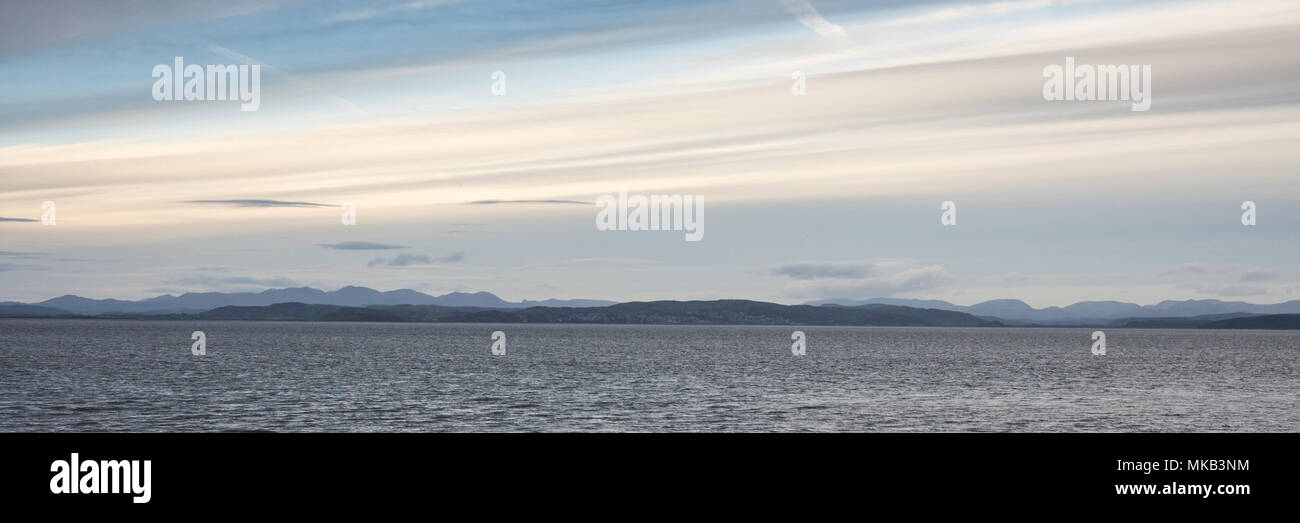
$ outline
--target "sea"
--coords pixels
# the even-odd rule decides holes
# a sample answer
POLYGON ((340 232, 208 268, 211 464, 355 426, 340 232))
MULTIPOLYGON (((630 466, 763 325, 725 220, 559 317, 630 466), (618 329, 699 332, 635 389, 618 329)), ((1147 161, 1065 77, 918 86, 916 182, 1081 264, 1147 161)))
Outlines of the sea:
POLYGON ((141 321, 97 319, 0 319, 0 432, 501 432, 842 432, 1300 432, 1300 331, 1106 329, 1106 354, 1094 355, 1092 328, 1000 328, 491 324, 141 321), (793 331, 803 331, 806 354, 792 352, 793 331), (204 355, 194 355, 194 331, 203 332, 204 355), (496 330, 505 342, 492 351, 496 330))

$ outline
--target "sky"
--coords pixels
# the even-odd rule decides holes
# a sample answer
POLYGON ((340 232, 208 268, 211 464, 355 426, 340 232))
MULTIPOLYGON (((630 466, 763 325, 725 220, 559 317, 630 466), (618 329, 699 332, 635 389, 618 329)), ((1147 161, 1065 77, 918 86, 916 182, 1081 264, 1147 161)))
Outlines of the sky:
POLYGON ((489 291, 509 300, 560 298, 628 300, 739 298, 791 303, 833 298, 928 298, 963 304, 1014 297, 1039 308, 1088 300, 1220 299, 1272 303, 1300 298, 1300 187, 1300 3, 1292 1, 852 1, 828 0, 672 1, 137 1, 51 0, 0 3, 0 300, 38 301, 66 294, 125 300, 201 291, 237 292, 301 286, 332 290, 348 285, 427 292, 489 291), (155 101, 153 70, 178 58, 191 65, 260 65, 259 107, 243 112, 238 101, 155 101), (690 195, 703 201, 701 241, 686 241, 682 231, 598 230, 596 200, 624 189, 635 195, 690 195), (1135 112, 1130 101, 1044 99, 1044 68, 1076 64, 1150 66, 1150 109, 1135 112), (941 203, 955 203, 955 225, 943 225, 941 203), (1241 223, 1245 201, 1255 202, 1255 225, 1241 223), (353 203, 356 225, 344 225, 342 204, 353 203), (45 202, 54 202, 54 224, 42 223, 45 202))

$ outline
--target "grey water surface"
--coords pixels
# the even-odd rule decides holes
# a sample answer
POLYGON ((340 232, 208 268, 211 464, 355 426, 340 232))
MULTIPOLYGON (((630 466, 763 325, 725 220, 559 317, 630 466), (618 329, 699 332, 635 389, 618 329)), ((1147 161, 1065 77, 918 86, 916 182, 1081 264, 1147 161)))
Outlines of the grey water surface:
POLYGON ((1092 355, 1091 329, 688 326, 136 321, 116 320, 0 319, 0 431, 100 432, 337 431, 1143 431, 1300 431, 1300 332, 1107 329, 1107 355, 1092 355), (205 331, 207 356, 191 355, 191 331, 205 331), (807 356, 791 355, 792 331, 807 333, 807 356), (506 332, 507 354, 491 355, 492 331, 506 332))

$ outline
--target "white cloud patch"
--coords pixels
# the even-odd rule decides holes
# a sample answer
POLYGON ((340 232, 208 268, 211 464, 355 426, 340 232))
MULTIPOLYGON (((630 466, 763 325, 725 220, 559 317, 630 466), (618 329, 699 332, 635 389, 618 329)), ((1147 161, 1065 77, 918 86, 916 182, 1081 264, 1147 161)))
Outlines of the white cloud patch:
POLYGON ((808 0, 782 0, 782 5, 803 25, 825 37, 844 37, 848 35, 842 27, 826 20, 808 0))
POLYGON ((940 9, 924 13, 920 15, 890 20, 889 23, 895 25, 949 23, 988 17, 1010 15, 1022 12, 1048 8, 1068 3, 1056 0, 1019 0, 1013 1, 996 2, 988 4, 974 4, 940 9))
POLYGON ((796 263, 778 266, 772 269, 772 273, 789 277, 796 280, 837 279, 858 279, 867 277, 875 272, 875 265, 868 263, 796 263))
POLYGON ((785 291, 792 297, 808 299, 822 299, 841 298, 864 299, 902 295, 910 295, 951 285, 956 279, 942 267, 937 265, 901 268, 895 263, 885 264, 869 264, 869 270, 860 271, 855 277, 850 265, 841 264, 795 264, 789 267, 800 269, 779 273, 797 280, 785 291))
POLYGON ((402 253, 390 259, 380 258, 374 258, 368 264, 369 267, 385 266, 392 267, 400 267, 430 265, 442 263, 453 263, 465 259, 465 253, 461 252, 456 252, 444 257, 431 257, 427 255, 402 253))
POLYGON ((1268 295, 1271 287, 1290 280, 1287 274, 1274 269, 1234 263, 1206 263, 1194 262, 1177 265, 1163 271, 1162 276, 1173 280, 1177 287, 1191 290, 1197 294, 1227 298, 1268 295))

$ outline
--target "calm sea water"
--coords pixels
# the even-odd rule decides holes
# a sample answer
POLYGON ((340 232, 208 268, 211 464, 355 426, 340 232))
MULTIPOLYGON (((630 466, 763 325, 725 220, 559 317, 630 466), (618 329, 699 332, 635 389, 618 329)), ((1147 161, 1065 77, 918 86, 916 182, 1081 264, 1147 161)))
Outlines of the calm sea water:
POLYGON ((1091 356, 1090 329, 807 327, 807 356, 791 355, 790 327, 713 326, 509 325, 239 322, 162 322, 93 320, 0 320, 0 431, 1026 431, 1300 431, 1300 332, 1107 329, 1108 355, 1091 356), (197 329, 207 333, 207 357, 192 357, 190 334, 197 329), (507 355, 490 355, 490 334, 497 329, 507 333, 507 355))

